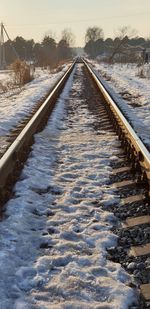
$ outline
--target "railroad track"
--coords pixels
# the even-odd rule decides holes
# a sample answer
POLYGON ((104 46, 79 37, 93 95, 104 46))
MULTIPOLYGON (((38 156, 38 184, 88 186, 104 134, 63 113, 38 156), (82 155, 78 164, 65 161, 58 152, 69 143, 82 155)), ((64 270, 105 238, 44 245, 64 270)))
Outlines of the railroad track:
POLYGON ((40 102, 33 110, 31 114, 21 121, 16 128, 12 129, 8 138, 6 138, 5 143, 7 145, 6 150, 4 149, 1 155, 0 164, 0 197, 1 205, 6 202, 10 194, 12 185, 14 184, 20 172, 23 163, 26 159, 29 152, 30 147, 33 142, 33 137, 36 132, 41 129, 46 123, 54 107, 56 99, 60 93, 67 79, 73 70, 74 63, 67 71, 50 93, 44 102, 40 102))
MULTIPOLYGON (((70 135, 63 135, 60 149, 63 149, 63 141, 67 146, 68 136, 71 140, 69 147, 69 155, 64 147, 64 158, 58 158, 53 167, 53 174, 57 164, 59 172, 55 180, 58 185, 40 189, 32 188, 33 192, 40 195, 49 193, 57 198, 53 202, 52 207, 52 211, 47 214, 48 217, 55 216, 53 212, 57 203, 58 196, 60 196, 60 202, 58 199, 58 211, 60 212, 63 201, 62 192, 64 188, 68 192, 73 196, 66 205, 67 212, 73 213, 79 200, 81 204, 86 200, 88 210, 88 202, 85 196, 89 194, 89 200, 92 196, 93 201, 90 200, 93 206, 91 212, 87 211, 83 225, 76 222, 69 234, 62 232, 61 237, 67 241, 71 241, 70 234, 77 242, 81 232, 82 234, 84 224, 87 224, 87 230, 89 225, 89 220, 92 221, 94 231, 100 231, 98 224, 100 219, 99 213, 95 214, 100 207, 103 211, 113 211, 118 218, 122 221, 122 225, 115 225, 114 231, 119 237, 117 248, 112 246, 107 248, 108 253, 108 258, 112 261, 121 263, 129 273, 134 275, 134 281, 129 284, 134 288, 138 287, 141 294, 141 298, 138 305, 134 304, 134 308, 150 308, 150 279, 149 275, 150 263, 150 246, 149 242, 150 230, 149 196, 150 176, 150 154, 131 126, 127 121, 112 99, 98 79, 89 65, 84 61, 84 65, 73 65, 67 72, 63 78, 33 117, 28 123, 0 160, 0 175, 1 203, 4 204, 11 194, 11 187, 19 176, 23 163, 26 159, 29 152, 28 147, 32 145, 34 133, 40 131, 48 120, 49 115, 54 107, 56 99, 60 93, 66 81, 72 72, 76 70, 76 66, 83 66, 82 78, 85 84, 81 102, 78 104, 79 97, 78 96, 74 104, 69 103, 68 110, 68 120, 67 129, 70 135), (88 181, 95 182, 91 192, 86 192, 81 194, 81 188, 87 185, 87 179, 80 179, 80 183, 76 181, 76 190, 72 192, 68 183, 73 182, 77 178, 81 178, 79 170, 85 170, 87 175, 93 159, 97 168, 100 169, 97 160, 100 160, 99 154, 93 155, 94 147, 99 152, 98 148, 102 145, 101 152, 107 148, 108 141, 108 152, 106 158, 112 157, 107 167, 111 166, 111 171, 105 182, 98 188, 98 180, 94 174, 88 175, 88 181), (80 148, 85 148, 84 160, 91 161, 90 165, 84 167, 85 164, 81 155, 82 164, 76 172, 77 158, 73 157, 74 166, 71 172, 76 171, 72 176, 65 166, 65 159, 69 167, 71 158, 70 154, 79 143, 80 148), (85 129, 88 125, 83 123, 87 113, 83 104, 84 100, 84 94, 86 98, 88 110, 90 114, 89 118, 89 124, 95 132, 96 143, 89 137, 91 130, 87 135, 85 129), (75 114, 77 109, 81 109, 81 124, 84 129, 76 130, 75 119, 78 123, 78 118, 75 114), (111 193, 109 190, 115 192, 117 198, 111 198, 111 193), (87 144, 91 150, 86 156, 87 144), (101 201, 100 197, 102 193, 106 197, 101 201), (73 203, 73 207, 69 209, 68 203, 73 203), (75 132, 71 131, 74 124, 75 126, 75 132), (106 134, 106 141, 102 136, 106 134), (111 154, 111 146, 112 144, 113 154, 111 154), (66 175, 62 172, 66 168, 66 175), (118 134, 120 142, 116 139, 118 134), (92 76, 93 82, 89 82, 92 76), (94 120, 90 121, 90 115, 94 120), (62 181, 62 188, 59 187, 62 181), (110 196, 107 201, 107 195, 110 196), (94 197, 95 192, 97 197, 94 197)), ((54 220, 50 220, 51 226, 45 235, 54 234, 54 242, 57 240, 57 232, 55 238, 55 230, 59 223, 54 220)), ((96 285, 96 299, 93 298, 93 304, 98 305, 98 302, 103 302, 107 295, 97 296, 101 294, 96 285)), ((40 245, 40 249, 46 250, 50 250, 53 244, 48 242, 44 242, 40 245)), ((77 97, 77 91, 73 88, 71 102, 73 102, 75 92, 77 97)), ((89 250, 87 256, 93 255, 90 248, 96 249, 92 246, 85 250, 89 250)), ((37 209, 34 215, 41 216, 40 212, 37 209)), ((66 220, 64 216, 63 223, 65 228, 66 220)), ((98 174, 98 177, 106 177, 102 174, 98 174)), ((67 130, 63 127, 58 129, 64 131, 67 130)), ((52 135, 48 135, 51 141, 53 139, 52 135)), ((78 83, 76 80, 76 87, 80 88, 78 83)), ((64 259, 61 266, 66 265, 64 259)), ((37 297, 36 290, 33 297, 37 297)), ((79 307, 84 308, 82 302, 79 307)), ((76 215, 75 212, 73 219, 75 221, 76 215)), ((48 252, 49 257, 52 254, 48 252)), ((53 254, 56 254, 55 249, 53 254)), ((79 76, 75 78, 78 80, 79 76)), ((104 152, 103 161, 105 156, 104 152)))

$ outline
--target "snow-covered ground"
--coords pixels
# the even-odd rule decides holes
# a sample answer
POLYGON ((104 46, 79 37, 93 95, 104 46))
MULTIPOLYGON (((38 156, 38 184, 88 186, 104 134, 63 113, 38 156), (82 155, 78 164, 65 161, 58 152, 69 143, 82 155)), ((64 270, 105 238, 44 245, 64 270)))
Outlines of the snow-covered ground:
MULTIPOLYGON (((104 63, 100 63, 92 62, 92 64, 98 73, 100 77, 102 77, 110 86, 109 90, 113 95, 113 97, 117 99, 117 101, 129 117, 133 124, 137 132, 142 138, 145 143, 150 146, 150 79, 145 77, 145 78, 140 77, 141 68, 140 68, 135 64, 112 64, 112 65, 104 63), (118 97, 114 94, 117 93, 118 97)), ((150 65, 146 65, 143 67, 143 71, 147 73, 150 69, 150 65)), ((145 76, 149 76, 146 73, 145 76)))
MULTIPOLYGON (((99 64, 94 62, 92 63, 99 75, 103 77, 107 82, 111 88, 110 90, 116 99, 116 92, 118 96, 117 100, 132 122, 136 131, 141 137, 146 144, 150 146, 150 83, 150 79, 146 78, 142 78, 139 76, 141 68, 139 68, 134 64, 125 64, 127 65, 119 64, 109 65, 105 63, 101 63, 99 64)), ((2 91, 0 94, 0 132, 1 140, 22 119, 30 112, 35 104, 43 98, 50 89, 63 74, 68 67, 66 65, 61 72, 50 74, 49 72, 41 70, 37 72, 34 80, 30 83, 21 88, 9 89, 9 91, 2 91)), ((8 71, 0 71, 0 83, 2 83, 4 87, 11 82, 12 76, 12 72, 8 71)), ((149 70, 148 64, 144 68, 145 72, 149 70)))
MULTIPOLYGON (((2 91, 0 94, 0 137, 4 136, 24 118, 28 115, 37 102, 43 99, 45 96, 55 84, 63 75, 67 69, 69 65, 65 65, 59 72, 55 73, 50 73, 46 70, 38 70, 35 74, 35 79, 21 88, 18 87, 11 89, 8 87, 7 91, 2 91)), ((0 71, 0 80, 4 86, 12 80, 12 72, 0 71)))
POLYGON ((13 88, 14 88, 13 82, 13 78, 12 71, 10 70, 0 70, 0 96, 4 94, 6 92, 13 88))
POLYGON ((35 143, 31 154, 22 173, 20 181, 16 184, 13 198, 7 204, 6 218, 0 223, 0 309, 52 309, 56 308, 71 309, 92 309, 96 308, 119 309, 127 309, 136 297, 136 293, 130 286, 130 278, 120 265, 106 259, 106 249, 116 245, 117 237, 111 232, 111 228, 115 221, 114 215, 101 209, 100 204, 111 204, 117 199, 116 193, 107 185, 111 171, 110 163, 117 159, 118 149, 115 134, 108 131, 95 131, 93 124, 98 120, 96 115, 88 110, 86 101, 82 99, 82 84, 83 78, 80 64, 77 70, 73 71, 52 115, 46 128, 40 133, 36 135, 35 143), (78 74, 77 80, 74 75, 78 74))
POLYGON ((0 70, 0 83, 4 83, 5 84, 10 81, 12 80, 12 72, 9 70, 0 70))

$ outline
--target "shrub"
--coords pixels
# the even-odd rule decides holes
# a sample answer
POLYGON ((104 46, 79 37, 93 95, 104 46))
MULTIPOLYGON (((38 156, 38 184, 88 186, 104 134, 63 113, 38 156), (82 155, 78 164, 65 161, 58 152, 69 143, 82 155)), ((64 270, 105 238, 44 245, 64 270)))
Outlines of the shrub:
POLYGON ((29 82, 33 79, 33 75, 31 73, 30 66, 23 61, 22 61, 18 59, 13 63, 12 62, 11 69, 12 69, 14 73, 14 77, 15 83, 19 85, 23 85, 29 82))

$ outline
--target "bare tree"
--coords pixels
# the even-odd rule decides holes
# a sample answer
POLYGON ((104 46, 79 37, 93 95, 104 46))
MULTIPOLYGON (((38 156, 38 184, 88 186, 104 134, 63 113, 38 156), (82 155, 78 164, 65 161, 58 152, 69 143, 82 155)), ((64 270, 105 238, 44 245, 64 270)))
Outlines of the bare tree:
POLYGON ((103 29, 102 29, 98 27, 94 26, 95 27, 89 27, 86 32, 85 37, 85 43, 89 43, 87 42, 92 41, 94 42, 98 40, 98 39, 102 39, 104 38, 104 34, 103 29))
POLYGON ((69 46, 69 47, 73 47, 75 43, 75 36, 72 32, 70 28, 66 28, 62 31, 61 40, 62 40, 66 41, 69 46))
POLYGON ((116 37, 120 37, 118 38, 122 39, 126 36, 128 36, 129 39, 130 37, 130 39, 136 36, 137 36, 137 30, 132 28, 129 26, 123 26, 119 28, 118 29, 116 33, 116 37))
POLYGON ((102 45, 103 45, 104 32, 103 31, 101 28, 94 26, 96 27, 90 27, 86 30, 85 39, 85 45, 84 49, 87 54, 92 58, 94 59, 97 55, 99 52, 99 46, 102 45))
POLYGON ((137 33, 137 31, 136 30, 131 28, 128 26, 124 26, 118 29, 118 34, 114 40, 114 45, 112 53, 109 59, 109 60, 111 63, 115 56, 115 55, 119 53, 125 53, 125 46, 129 39, 130 39, 136 35, 137 33))
POLYGON ((43 35, 43 40, 45 36, 46 38, 47 36, 55 40, 56 42, 57 38, 56 34, 53 30, 49 30, 44 32, 46 33, 43 35))

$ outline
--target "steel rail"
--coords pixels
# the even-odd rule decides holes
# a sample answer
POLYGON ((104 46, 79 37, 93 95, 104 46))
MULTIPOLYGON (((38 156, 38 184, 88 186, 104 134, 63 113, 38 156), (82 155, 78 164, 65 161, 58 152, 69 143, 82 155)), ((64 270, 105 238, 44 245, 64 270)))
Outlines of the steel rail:
POLYGON ((148 194, 150 197, 150 153, 145 146, 142 141, 136 133, 133 128, 127 120, 115 102, 105 88, 94 72, 89 64, 84 60, 83 61, 86 67, 91 75, 97 86, 103 95, 111 112, 112 112, 118 125, 121 129, 121 134, 125 140, 127 140, 128 147, 131 148, 134 154, 136 164, 138 161, 142 170, 143 177, 147 179, 148 183, 148 194))
POLYGON ((22 153, 27 145, 30 144, 34 134, 38 131, 43 121, 46 123, 45 118, 49 119, 48 118, 55 104, 56 99, 61 91, 64 85, 71 73, 74 67, 75 63, 76 62, 74 62, 63 76, 43 103, 38 110, 29 121, 27 124, 15 140, 4 154, 2 158, 0 160, 0 196, 3 196, 3 192, 8 181, 10 176, 12 175, 15 169, 17 161, 18 161, 20 157, 20 153, 22 153))

